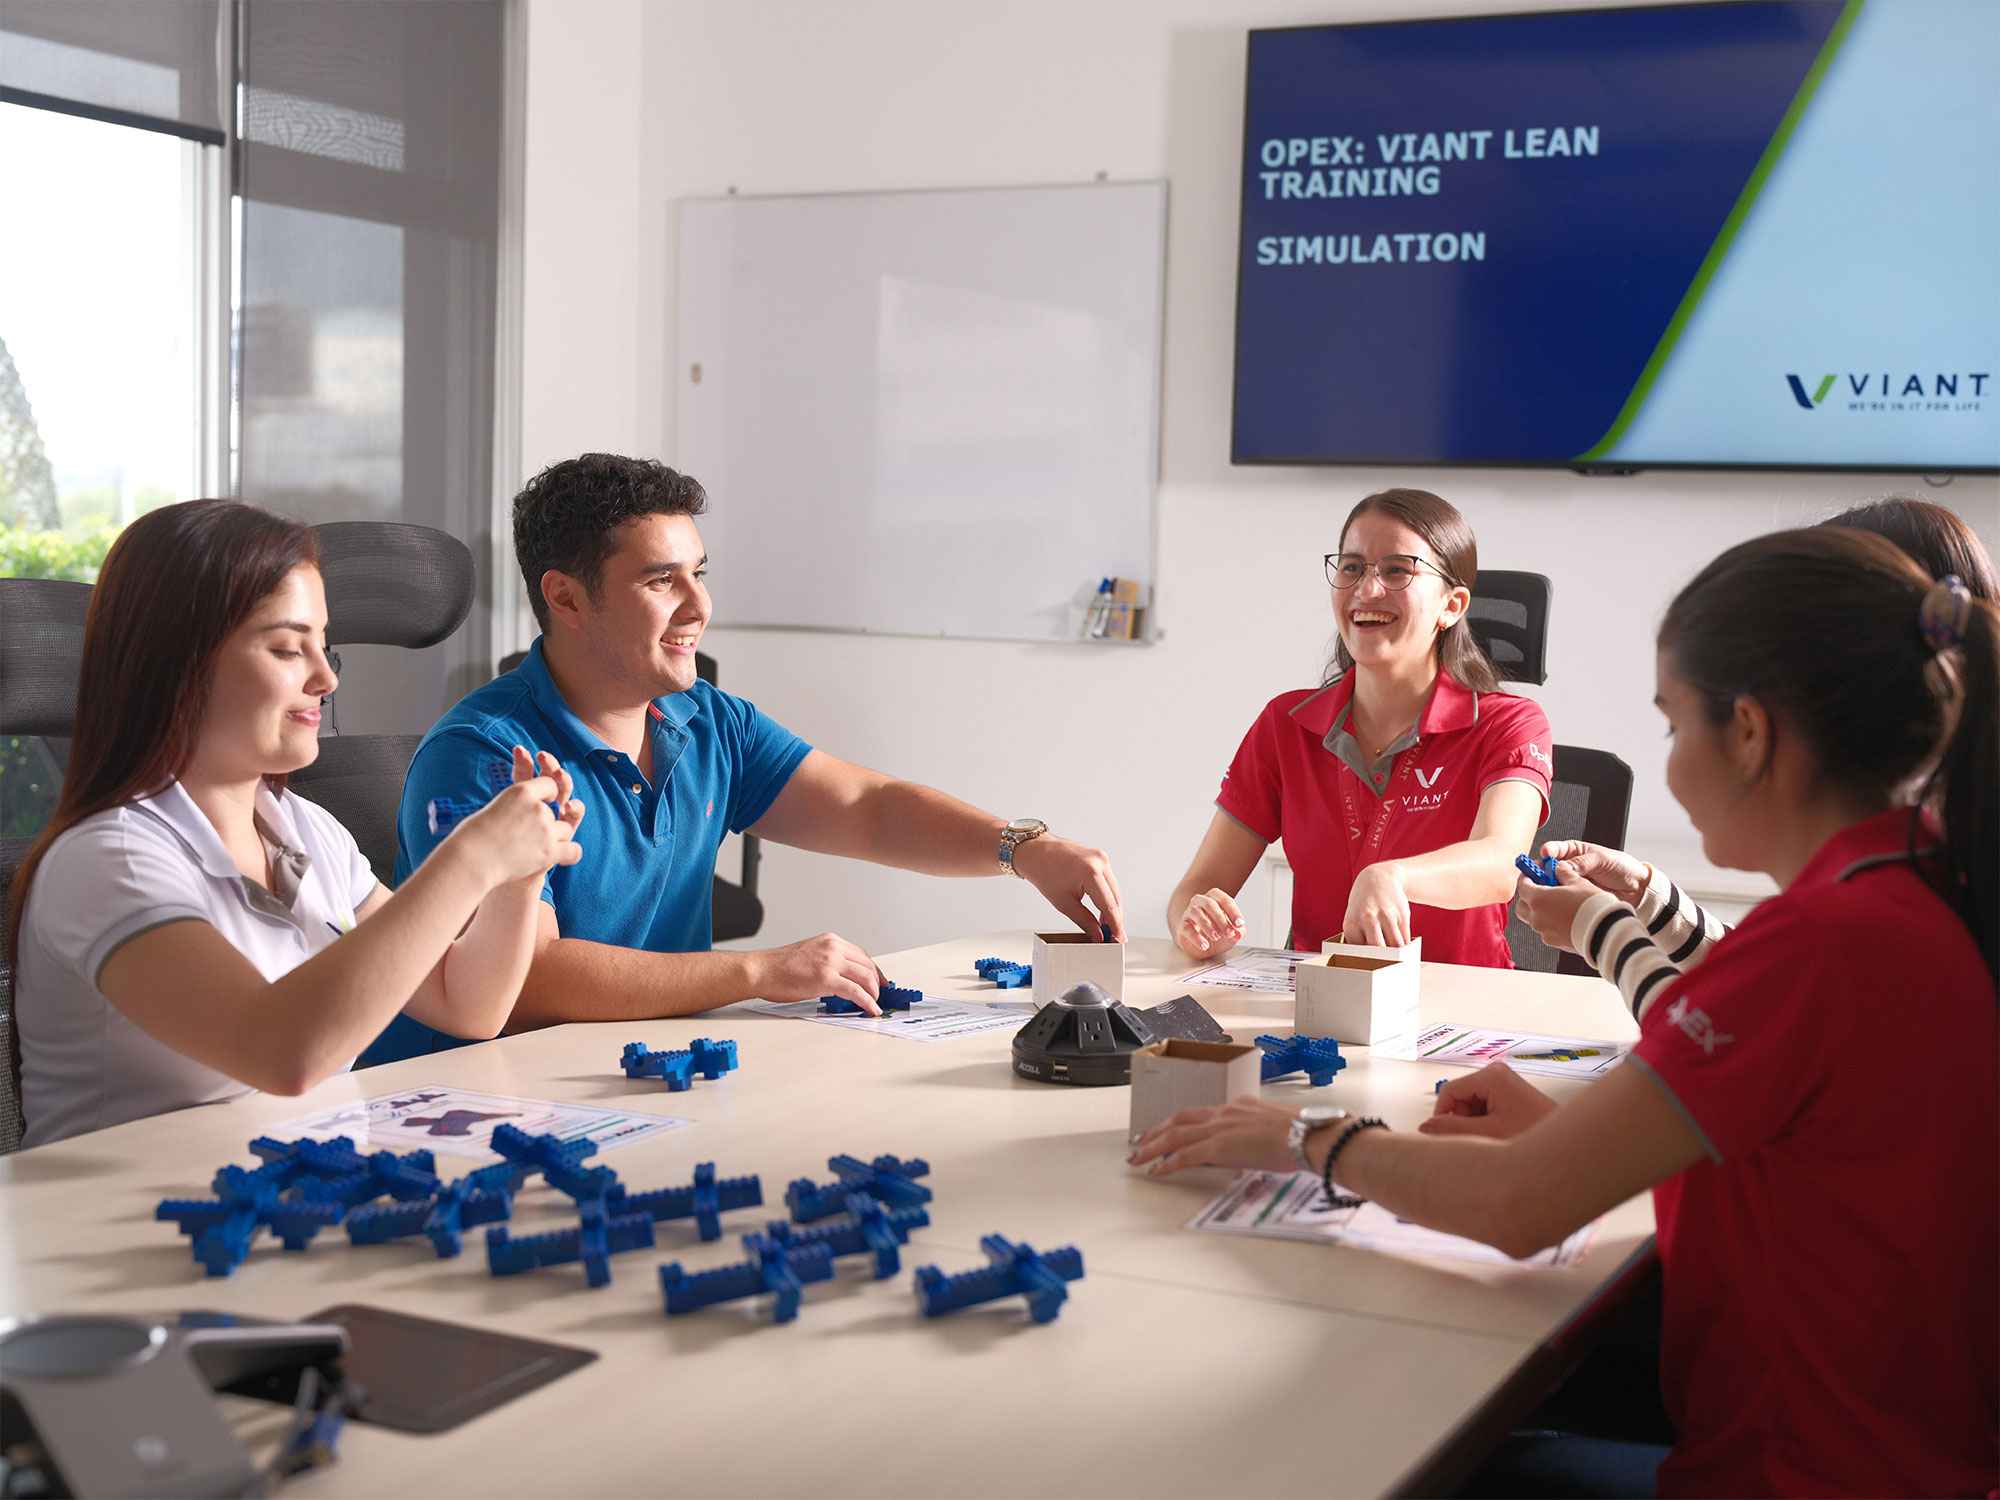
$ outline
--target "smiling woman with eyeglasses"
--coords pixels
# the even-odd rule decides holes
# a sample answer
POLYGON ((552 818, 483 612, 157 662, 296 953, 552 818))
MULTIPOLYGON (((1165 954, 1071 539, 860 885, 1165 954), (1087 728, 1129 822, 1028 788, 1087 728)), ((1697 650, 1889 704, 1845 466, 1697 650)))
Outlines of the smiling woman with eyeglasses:
POLYGON ((1364 498, 1344 522, 1338 551, 1323 560, 1339 638, 1324 684, 1283 694, 1268 704, 1243 741, 1216 797, 1217 814, 1167 910, 1176 941, 1190 957, 1209 958, 1237 943, 1245 932, 1235 897, 1270 844, 1281 840, 1294 872, 1291 946, 1316 951, 1326 939, 1400 947, 1421 936, 1425 959, 1511 968, 1504 932, 1518 854, 1525 852, 1546 814, 1552 771, 1551 729, 1538 703, 1499 691, 1493 668, 1463 622, 1477 573, 1476 543, 1460 512, 1433 493, 1398 488, 1364 498))

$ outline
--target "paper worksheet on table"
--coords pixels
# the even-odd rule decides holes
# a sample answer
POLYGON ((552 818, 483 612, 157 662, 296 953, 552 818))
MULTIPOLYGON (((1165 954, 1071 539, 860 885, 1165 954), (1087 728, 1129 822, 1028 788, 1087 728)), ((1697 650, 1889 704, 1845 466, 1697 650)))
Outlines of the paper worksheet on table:
POLYGON ((1033 1012, 1033 1001, 991 1002, 925 995, 906 1012, 894 1012, 878 1017, 863 1014, 823 1015, 813 1003, 788 1003, 757 1000, 742 1002, 742 1008, 788 1019, 811 1021, 847 1029, 898 1037, 919 1042, 940 1042, 1002 1030, 1017 1031, 1033 1012))
POLYGON ((1629 1045, 1608 1040, 1569 1037, 1442 1023, 1414 1034, 1386 1041, 1371 1049, 1376 1058, 1446 1064, 1476 1068, 1495 1061, 1505 1061, 1515 1072, 1591 1080, 1611 1071, 1631 1049, 1629 1045))
POLYGON ((1277 994, 1294 993, 1294 971, 1300 963, 1318 960, 1318 953, 1266 948, 1243 948, 1232 951, 1226 960, 1183 977, 1177 982, 1277 994))
POLYGON ((1194 1216, 1185 1227, 1199 1231, 1325 1242, 1395 1254, 1420 1255, 1490 1263, 1569 1267, 1580 1261, 1597 1229, 1594 1221, 1554 1246, 1518 1261, 1499 1250, 1476 1241, 1419 1227, 1368 1201, 1347 1209, 1331 1207, 1317 1178, 1310 1174, 1246 1172, 1226 1191, 1194 1216))
POLYGON ((489 1142, 494 1129, 504 1121, 532 1134, 553 1134, 568 1140, 589 1139, 605 1150, 693 1123, 689 1119, 435 1087, 416 1087, 402 1092, 344 1104, 272 1125, 267 1133, 286 1140, 304 1137, 321 1140, 347 1135, 358 1149, 404 1152, 420 1148, 453 1155, 484 1158, 495 1154, 489 1142))

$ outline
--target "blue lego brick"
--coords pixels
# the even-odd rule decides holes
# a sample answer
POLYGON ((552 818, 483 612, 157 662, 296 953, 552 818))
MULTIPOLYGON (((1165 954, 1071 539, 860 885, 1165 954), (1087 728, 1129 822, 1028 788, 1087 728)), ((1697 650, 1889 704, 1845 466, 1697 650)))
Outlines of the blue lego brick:
POLYGON ((1011 1295, 1025 1295, 1032 1320, 1041 1324, 1055 1319, 1067 1294, 1066 1283, 1084 1277, 1082 1253, 1073 1246, 1039 1253, 1027 1244, 1013 1244, 998 1234, 984 1236, 980 1243, 991 1264, 985 1268, 947 1277, 937 1266, 919 1267, 915 1273, 915 1292, 925 1317, 934 1317, 1011 1295))
POLYGON ((760 1179, 757 1175, 718 1180, 714 1163, 697 1164, 693 1183, 686 1187, 666 1188, 623 1195, 624 1212, 644 1212, 654 1221, 694 1218, 701 1240, 712 1241, 720 1238, 719 1213, 733 1209, 758 1206, 763 1202, 760 1179))
POLYGON ((614 1169, 604 1166, 588 1168, 553 1164, 544 1169, 544 1177, 548 1184, 580 1204, 592 1200, 604 1201, 614 1206, 625 1198, 623 1186, 614 1169))
POLYGON ((1264 1053, 1261 1062, 1261 1080, 1268 1081, 1301 1072, 1306 1074, 1312 1087, 1323 1087, 1331 1083, 1333 1077, 1347 1066, 1347 1060, 1341 1055, 1338 1043, 1332 1039, 1301 1036, 1282 1037, 1266 1035, 1256 1037, 1256 1044, 1264 1053))
POLYGON ((493 1276, 521 1274, 534 1269, 582 1261, 588 1283, 597 1288, 610 1282, 608 1255, 654 1245, 653 1219, 642 1212, 596 1219, 575 1227, 536 1235, 511 1237, 506 1229, 497 1227, 487 1230, 488 1267, 493 1276))
POLYGON ((403 1158, 384 1150, 369 1157, 369 1164, 381 1191, 399 1202, 426 1200, 436 1195, 442 1185, 434 1169, 434 1160, 429 1152, 411 1153, 403 1158))
POLYGON ((426 1200, 357 1207, 348 1214, 346 1224, 350 1242, 357 1245, 383 1243, 393 1239, 421 1233, 432 1212, 432 1203, 426 1200))
POLYGON ((718 1080, 724 1073, 738 1069, 737 1043, 732 1039, 715 1040, 707 1038, 696 1038, 690 1044, 693 1070, 709 1081, 718 1080))
POLYGON ((455 1257, 462 1252, 462 1235, 465 1230, 511 1218, 511 1196, 505 1192, 481 1190, 466 1177, 451 1184, 430 1206, 430 1212, 421 1230, 430 1240, 439 1258, 455 1257))
POLYGON ((496 1127, 490 1139, 491 1149, 508 1160, 539 1171, 552 1163, 571 1167, 597 1151, 596 1143, 585 1139, 566 1140, 553 1134, 530 1134, 506 1122, 496 1127))
POLYGON ((804 1283, 828 1280, 833 1277, 833 1253, 826 1244, 788 1245, 755 1234, 744 1237, 751 1260, 690 1275, 676 1262, 659 1267, 666 1314, 673 1316, 732 1299, 771 1293, 774 1324, 793 1320, 798 1313, 804 1283))
POLYGON ((1526 854, 1516 856, 1515 864, 1518 870, 1529 880, 1539 886, 1552 887, 1560 885, 1556 859, 1551 856, 1538 861, 1526 854))
POLYGON ((227 1276, 245 1260, 258 1227, 256 1213, 247 1209, 234 1212, 197 1235, 193 1245, 193 1254, 211 1277, 227 1276))
POLYGON ((270 1205, 262 1212, 261 1219, 279 1238, 285 1251, 303 1252, 320 1230, 340 1222, 344 1211, 339 1205, 325 1202, 285 1200, 270 1205))
MULTIPOLYGON (((864 1253, 873 1255, 875 1279, 889 1279, 900 1270, 899 1246, 907 1241, 912 1230, 930 1225, 928 1213, 921 1206, 889 1210, 865 1194, 855 1193, 846 1199, 846 1216, 838 1221, 799 1227, 785 1220, 769 1221, 763 1237, 779 1245, 794 1246, 818 1243, 827 1245, 835 1258, 864 1253)), ((753 1236, 745 1236, 746 1245, 753 1236)))
POLYGON ((984 958, 975 961, 975 971, 984 979, 1003 989, 1019 988, 1031 984, 1032 972, 1030 965, 998 958, 984 958))
POLYGON ((820 997, 818 1002, 820 1013, 837 1015, 856 1014, 868 1014, 858 1003, 836 996, 828 995, 820 997))
POLYGON ((670 1091, 685 1091, 690 1087, 694 1060, 692 1051, 651 1052, 642 1041, 625 1045, 620 1059, 621 1067, 629 1079, 654 1078, 666 1082, 670 1091))
POLYGON ((883 1012, 906 1012, 923 998, 921 991, 885 983, 878 988, 877 1002, 883 1012))
POLYGON ((794 1222, 809 1223, 845 1211, 847 1196, 858 1191, 874 1197, 892 1207, 910 1207, 931 1201, 931 1190, 912 1180, 929 1172, 928 1164, 919 1158, 904 1162, 891 1155, 879 1156, 867 1164, 853 1157, 844 1155, 829 1158, 829 1167, 837 1173, 838 1181, 821 1187, 810 1179, 796 1179, 787 1187, 786 1202, 794 1222))

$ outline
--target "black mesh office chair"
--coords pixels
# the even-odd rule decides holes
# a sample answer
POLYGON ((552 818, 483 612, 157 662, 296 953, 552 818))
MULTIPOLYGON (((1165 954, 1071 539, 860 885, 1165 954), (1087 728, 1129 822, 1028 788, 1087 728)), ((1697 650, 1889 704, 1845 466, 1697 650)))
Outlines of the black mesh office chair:
MULTIPOLYGON (((1557 744, 1553 753, 1554 770, 1550 816, 1536 834, 1531 848, 1537 852, 1548 840, 1582 840, 1622 850, 1627 828, 1634 777, 1631 768, 1619 757, 1607 751, 1557 744)), ((1518 968, 1594 977, 1598 971, 1580 956, 1546 946, 1511 909, 1505 936, 1518 968)))
MULTIPOLYGON (((65 758, 74 715, 84 623, 91 591, 88 584, 57 580, 0 578, 0 735, 43 738, 40 753, 47 753, 58 772, 65 758)), ((12 956, 0 932, 0 1056, 7 1063, 0 1084, 0 1155, 17 1149, 22 1135, 19 1093, 19 1040, 14 1026, 12 956)), ((31 836, 0 838, 0 900, 4 897, 35 839, 31 836)))
MULTIPOLYGON (((474 561, 465 543, 432 528, 391 522, 335 522, 317 525, 329 615, 328 645, 377 644, 419 649, 439 643, 456 631, 470 612, 474 590, 474 561)), ((422 735, 323 736, 315 763, 291 774, 289 788, 327 809, 347 828, 383 885, 391 885, 397 854, 397 818, 403 783, 422 735)), ((337 649, 331 653, 338 672, 337 649)))
POLYGON ((1488 655, 1501 679, 1541 685, 1546 682, 1547 633, 1552 602, 1552 583, 1546 576, 1528 572, 1481 569, 1466 618, 1468 629, 1488 655))
MULTIPOLYGON (((754 834, 741 835, 741 861, 739 882, 728 881, 718 875, 712 879, 712 940, 717 942, 750 938, 761 929, 764 911, 756 892, 762 843, 754 834)), ((696 655, 697 675, 705 682, 717 687, 717 664, 714 658, 698 651, 696 655)), ((500 660, 497 671, 503 674, 518 667, 528 654, 519 650, 500 660)))

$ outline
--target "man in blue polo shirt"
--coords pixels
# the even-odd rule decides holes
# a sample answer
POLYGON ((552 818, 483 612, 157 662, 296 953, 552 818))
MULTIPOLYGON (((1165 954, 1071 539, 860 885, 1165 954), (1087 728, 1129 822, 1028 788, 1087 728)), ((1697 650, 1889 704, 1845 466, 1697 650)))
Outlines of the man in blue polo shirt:
MULTIPOLYGON (((622 1020, 697 1012, 751 997, 801 1002, 832 993, 874 1010, 880 975, 867 952, 831 933, 761 952, 711 952, 711 883, 718 847, 728 831, 939 875, 1018 874, 1094 939, 1102 922, 1125 939, 1117 885, 1103 852, 1051 835, 1036 819, 1002 820, 931 789, 838 760, 810 746, 747 703, 697 679, 694 652, 712 611, 703 579, 707 560, 694 520, 707 506, 700 484, 654 461, 591 453, 553 466, 531 480, 513 503, 514 546, 542 632, 522 665, 461 699, 422 740, 406 780, 399 817, 398 883, 437 845, 426 810, 439 796, 476 806, 490 795, 489 768, 520 742, 557 755, 587 807, 580 862, 554 870, 544 886, 537 953, 509 1029, 580 1020, 622 1020)), ((426 1038, 387 1036, 369 1055, 373 1061, 425 1049, 426 1038)))

